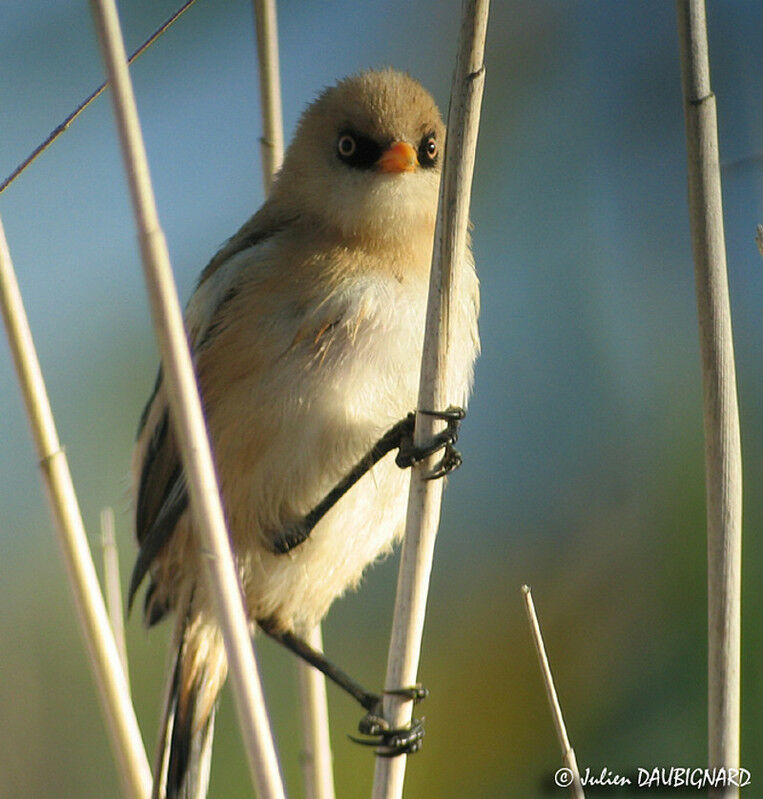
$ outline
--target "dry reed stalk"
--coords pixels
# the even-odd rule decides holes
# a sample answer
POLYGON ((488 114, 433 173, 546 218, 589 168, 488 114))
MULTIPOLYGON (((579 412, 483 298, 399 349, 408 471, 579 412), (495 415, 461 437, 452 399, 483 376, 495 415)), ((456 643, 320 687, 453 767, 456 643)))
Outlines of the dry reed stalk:
POLYGON ((100 588, 66 457, 59 441, 45 385, 12 263, 3 227, 0 219, 0 302, 9 343, 32 431, 39 460, 67 569, 81 628, 83 632, 124 794, 133 799, 148 799, 151 791, 151 773, 118 651, 100 588))
MULTIPOLYGON (((303 738, 302 765, 306 799, 333 799, 335 795, 333 772, 333 761, 330 743, 326 683, 323 674, 308 664, 298 661, 297 668, 303 738)), ((304 639, 316 650, 323 652, 323 644, 320 624, 304 639)))
POLYGON ((160 227, 116 8, 114 0, 91 0, 91 6, 110 81, 119 136, 140 242, 140 246, 155 330, 159 343, 174 429, 178 437, 197 532, 226 650, 237 712, 253 782, 261 799, 281 799, 285 795, 243 604, 243 596, 230 547, 197 386, 165 239, 160 227))
MULTIPOLYGON (((470 197, 485 71, 483 60, 489 5, 489 0, 464 0, 458 52, 450 98, 445 155, 431 273, 418 405, 422 409, 445 409, 450 403, 446 388, 449 335, 448 322, 458 298, 459 274, 466 250, 470 197)), ((423 479, 436 460, 434 455, 413 469, 389 650, 385 686, 390 689, 413 685, 416 681, 434 547, 439 522, 443 481, 423 479)), ((393 758, 377 757, 373 791, 373 799, 397 799, 402 793, 407 757, 401 755, 393 758)), ((413 702, 388 693, 384 699, 384 716, 394 728, 410 723, 413 702)), ((439 423, 426 414, 417 414, 414 439, 418 446, 431 439, 439 423)))
MULTIPOLYGON (((261 107, 263 122, 263 133, 260 139, 261 145, 263 178, 265 194, 269 194, 276 172, 280 169, 284 150, 276 10, 275 0, 254 0, 261 107)), ((297 664, 297 673, 303 734, 303 749, 302 760, 306 799, 332 799, 335 795, 333 776, 333 762, 330 743, 326 686, 324 674, 300 659, 297 664)), ((322 637, 320 623, 305 640, 312 646, 322 652, 322 637)))
POLYGON ((118 550, 116 542, 114 513, 112 507, 102 508, 100 517, 104 570, 104 590, 107 609, 129 692, 130 688, 129 674, 120 576, 118 550))
POLYGON ((269 193, 275 173, 280 169, 284 151, 277 29, 277 22, 275 0, 254 0, 262 120, 263 120, 263 133, 260 139, 265 195, 269 193))
MULTIPOLYGON (((710 768, 739 768, 740 705, 742 466, 732 331, 725 252, 715 98, 711 90, 704 0, 677 0, 677 12, 688 160, 688 193, 698 312, 703 389, 706 480, 708 571, 708 764, 710 768)), ((738 788, 729 788, 710 795, 728 798, 738 796, 738 788)))
MULTIPOLYGON (((561 779, 569 778, 569 785, 571 796, 575 799, 585 799, 575 755, 569 740, 560 705, 556 691, 531 592, 530 587, 525 584, 522 588, 527 613, 551 712, 561 749, 564 766, 567 771, 561 779)), ((557 775, 557 785, 561 778, 557 775)), ((562 782, 562 787, 568 783, 562 782)))

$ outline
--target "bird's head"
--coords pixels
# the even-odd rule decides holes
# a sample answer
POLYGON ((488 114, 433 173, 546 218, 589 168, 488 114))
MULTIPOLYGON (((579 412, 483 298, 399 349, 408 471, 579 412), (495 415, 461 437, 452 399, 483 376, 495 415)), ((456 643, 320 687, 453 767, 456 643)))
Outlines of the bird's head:
POLYGON ((434 229, 445 134, 445 127, 432 97, 419 83, 406 74, 388 69, 365 72, 345 79, 325 91, 305 111, 299 123, 274 189, 274 199, 337 230, 345 237, 368 237, 374 240, 401 239, 421 233, 431 236, 434 229))

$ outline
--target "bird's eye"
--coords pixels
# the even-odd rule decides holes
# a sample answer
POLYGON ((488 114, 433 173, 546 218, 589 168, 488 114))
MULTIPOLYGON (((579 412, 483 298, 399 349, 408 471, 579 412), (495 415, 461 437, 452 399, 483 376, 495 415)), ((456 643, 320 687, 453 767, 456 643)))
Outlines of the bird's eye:
POLYGON ((358 132, 349 130, 344 130, 339 132, 336 144, 337 157, 348 167, 355 169, 369 170, 373 168, 381 154, 381 147, 372 139, 358 132))
POLYGON ((428 134, 422 138, 421 142, 418 149, 418 159, 421 166, 426 167, 432 167, 436 163, 439 150, 438 144, 434 134, 428 134))
POLYGON ((338 154, 343 158, 350 158, 355 153, 357 146, 355 138, 349 134, 343 134, 338 138, 337 146, 338 154))

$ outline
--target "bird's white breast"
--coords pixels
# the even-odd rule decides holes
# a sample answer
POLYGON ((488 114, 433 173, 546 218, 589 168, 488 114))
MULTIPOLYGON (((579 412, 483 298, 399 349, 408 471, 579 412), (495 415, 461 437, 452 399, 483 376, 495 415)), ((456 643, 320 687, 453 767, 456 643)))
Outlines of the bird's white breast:
MULTIPOLYGON (((366 565, 388 550, 402 532, 410 474, 396 467, 392 452, 354 486, 318 524, 309 539, 286 555, 271 553, 268 540, 286 523, 304 515, 359 461, 382 434, 416 406, 429 279, 424 271, 397 278, 391 270, 349 275, 335 284, 329 293, 301 310, 298 318, 276 297, 262 318, 253 314, 251 324, 281 340, 265 363, 247 373, 214 406, 207 409, 228 514, 251 614, 256 618, 274 617, 302 631, 318 622, 337 595, 358 582, 366 565)), ((478 346, 476 330, 476 278, 469 261, 466 285, 469 294, 454 318, 457 344, 451 376, 452 403, 465 405, 478 346)), ((241 358, 247 358, 247 346, 241 345, 241 358)), ((209 288, 221 294, 220 284, 209 288)))

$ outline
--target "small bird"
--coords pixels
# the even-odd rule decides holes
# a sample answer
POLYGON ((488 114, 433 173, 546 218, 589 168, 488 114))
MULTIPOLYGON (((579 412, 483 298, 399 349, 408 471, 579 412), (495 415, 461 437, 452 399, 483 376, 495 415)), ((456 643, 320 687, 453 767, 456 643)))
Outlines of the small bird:
MULTIPOLYGON (((417 750, 423 730, 418 722, 405 730, 391 729, 381 716, 380 697, 363 689, 302 640, 340 594, 357 585, 366 566, 390 549, 403 532, 410 471, 403 468, 441 448, 445 452, 432 477, 439 477, 461 462, 452 445, 470 391, 479 344, 477 325, 480 295, 471 252, 467 251, 456 314, 451 320, 453 342, 448 383, 454 409, 425 409, 446 422, 446 429, 429 446, 417 451, 411 439, 418 387, 445 128, 432 96, 408 74, 388 69, 364 71, 325 90, 303 113, 267 201, 216 254, 203 271, 184 314, 246 609, 250 622, 317 667, 358 700, 368 713, 359 727, 383 755, 417 750), (398 448, 396 459, 384 456, 398 448)), ((144 617, 149 628, 173 610, 177 619, 154 779, 154 797, 192 797, 206 792, 216 700, 227 675, 226 657, 194 532, 184 474, 160 368, 155 387, 141 417, 133 462, 136 534, 140 546, 129 589, 129 603, 147 576, 144 617)), ((420 688, 400 688, 414 700, 422 697, 420 688)))

